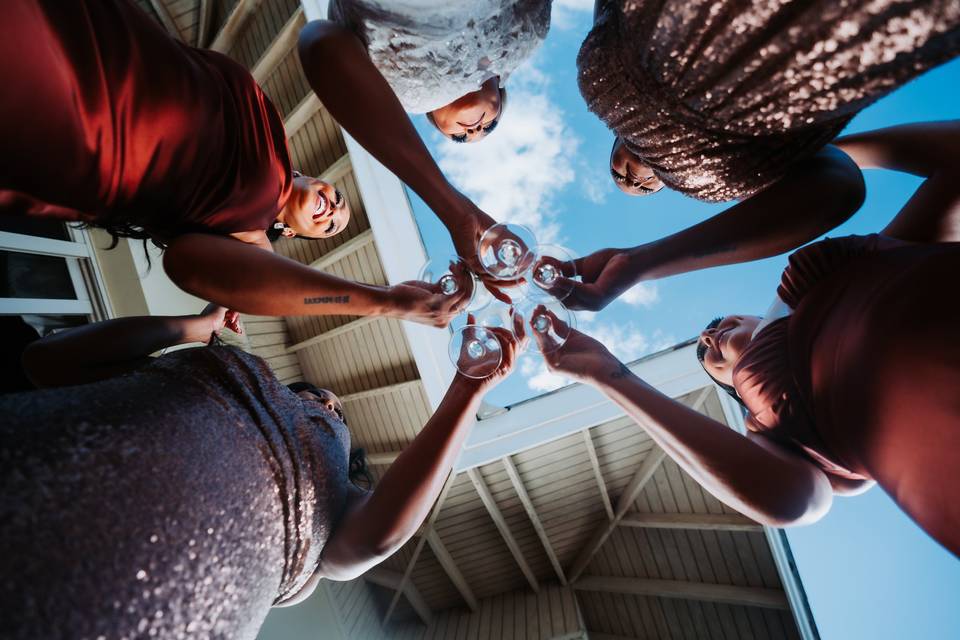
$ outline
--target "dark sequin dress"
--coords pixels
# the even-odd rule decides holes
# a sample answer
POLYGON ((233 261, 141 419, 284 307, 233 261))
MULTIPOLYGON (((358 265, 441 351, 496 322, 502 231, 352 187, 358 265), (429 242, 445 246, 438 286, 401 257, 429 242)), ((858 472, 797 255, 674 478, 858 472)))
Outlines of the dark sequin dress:
POLYGON ((262 360, 232 348, 210 347, 173 352, 131 374, 92 384, 0 397, 0 612, 0 637, 5 639, 108 638, 254 638, 271 605, 292 597, 309 579, 346 499, 348 434, 344 425, 317 403, 303 402, 278 382, 262 360))
POLYGON ((747 197, 780 179, 794 163, 815 153, 836 136, 855 114, 881 97, 930 68, 960 54, 960 0, 599 0, 594 26, 578 56, 580 90, 590 108, 647 164, 668 187, 705 201, 723 201, 747 197))

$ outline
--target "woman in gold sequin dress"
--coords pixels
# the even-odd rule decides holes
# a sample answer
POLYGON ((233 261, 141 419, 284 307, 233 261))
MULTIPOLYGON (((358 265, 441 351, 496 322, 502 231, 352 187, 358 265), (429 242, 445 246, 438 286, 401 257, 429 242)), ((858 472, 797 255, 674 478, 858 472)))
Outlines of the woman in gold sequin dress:
POLYGON ((637 281, 771 256, 798 247, 843 222, 859 208, 863 197, 863 177, 849 157, 829 144, 860 110, 928 69, 960 54, 960 3, 956 0, 849 0, 766 1, 598 0, 593 27, 578 56, 580 90, 590 109, 608 125, 617 137, 611 159, 611 171, 623 191, 639 194, 669 188, 707 202, 741 201, 722 213, 681 232, 633 249, 605 249, 580 260, 577 266, 584 281, 567 300, 575 307, 599 310, 637 281))

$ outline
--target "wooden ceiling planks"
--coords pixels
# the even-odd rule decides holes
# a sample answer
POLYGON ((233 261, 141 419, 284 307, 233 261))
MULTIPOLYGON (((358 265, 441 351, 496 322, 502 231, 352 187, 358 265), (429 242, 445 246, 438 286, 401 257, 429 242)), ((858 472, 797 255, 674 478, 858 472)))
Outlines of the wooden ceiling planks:
MULTIPOLYGON (((568 568, 597 527, 608 520, 598 476, 616 504, 641 461, 655 449, 651 438, 627 417, 512 455, 522 485, 563 568, 568 568), (597 454, 593 463, 583 435, 590 437, 597 454)), ((644 528, 617 526, 589 564, 585 575, 636 577, 772 589, 781 587, 770 547, 759 532, 644 528)), ((271 318, 246 318, 251 348, 264 355, 280 375, 304 378, 345 395, 418 379, 406 338, 396 320, 380 319, 296 353, 287 352, 281 327, 295 343, 346 325, 353 317, 287 318, 283 326, 271 318)), ((581 592, 577 597, 589 630, 634 638, 797 638, 796 626, 789 612, 726 604, 641 595, 581 592)), ((306 174, 320 175, 346 156, 342 132, 323 107, 306 98, 311 95, 292 44, 287 52, 271 46, 300 5, 294 0, 246 2, 257 9, 232 37, 228 52, 250 68, 266 59, 271 64, 262 86, 286 118, 302 106, 289 146, 293 163, 306 174)), ((457 477, 436 523, 436 533, 484 609, 501 611, 503 620, 532 596, 527 583, 468 477, 457 477)), ((347 409, 355 444, 377 454, 400 451, 417 433, 430 414, 423 387, 406 387, 348 402, 347 409)), ((736 514, 707 493, 671 461, 665 460, 630 506, 629 513, 700 514, 736 514)), ((476 469, 537 580, 551 580, 555 575, 540 540, 500 461, 476 469)), ((282 240, 276 244, 278 252, 308 265, 370 229, 352 170, 333 181, 349 201, 354 216, 345 232, 329 240, 311 242, 282 240)), ((463 610, 464 602, 428 544, 409 573, 411 581, 434 612, 463 610)), ((375 244, 345 252, 323 269, 342 277, 377 283, 386 282, 375 244)), ((198 37, 201 0, 163 0, 178 30, 190 44, 198 37)), ((231 0, 209 0, 209 43, 217 35, 237 4, 231 0)), ((688 404, 704 399, 700 411, 723 422, 723 413, 715 389, 704 395, 700 389, 680 399, 688 404)), ((379 598, 376 593, 342 585, 338 590, 351 598, 346 607, 356 613, 379 598)), ((475 637, 477 630, 450 613, 439 637, 475 637)), ((416 538, 383 565, 399 572, 407 570, 416 538)), ((400 637, 421 638, 424 628, 406 624, 394 626, 400 637)), ((401 600, 396 619, 404 621, 412 611, 401 600)), ((513 637, 535 637, 517 626, 513 637)), ((369 615, 357 628, 373 628, 369 615)), ((382 475, 387 466, 376 466, 373 474, 382 475)), ((508 624, 497 631, 508 638, 508 624)), ((137 0, 149 10, 150 0, 137 0)))

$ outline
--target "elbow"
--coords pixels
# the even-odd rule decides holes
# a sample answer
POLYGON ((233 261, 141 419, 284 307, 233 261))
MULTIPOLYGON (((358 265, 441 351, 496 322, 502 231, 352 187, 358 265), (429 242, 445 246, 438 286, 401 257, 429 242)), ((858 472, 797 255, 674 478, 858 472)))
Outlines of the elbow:
POLYGON ((347 28, 335 22, 327 20, 316 20, 308 23, 299 33, 297 48, 302 65, 309 79, 311 69, 317 68, 322 69, 346 47, 355 44, 358 40, 357 36, 347 28))
POLYGON ((198 271, 192 264, 192 241, 188 238, 183 238, 172 242, 163 255, 163 268, 170 280, 183 290, 191 294, 203 297, 202 293, 199 289, 201 280, 198 276, 198 271))
POLYGON ((829 511, 832 505, 832 490, 829 481, 823 473, 817 471, 816 474, 792 487, 781 492, 767 506, 751 516, 764 526, 783 528, 810 525, 822 519, 829 511))
POLYGON ((862 172, 853 160, 846 154, 838 149, 831 148, 816 157, 816 170, 818 179, 814 181, 814 194, 820 194, 823 198, 820 210, 825 222, 831 229, 845 222, 863 205, 866 195, 866 187, 862 172))
POLYGON ((49 364, 51 359, 50 350, 45 342, 41 339, 31 343, 26 347, 21 356, 21 366, 24 373, 31 383, 40 388, 50 386, 52 381, 47 378, 46 372, 50 370, 49 364))

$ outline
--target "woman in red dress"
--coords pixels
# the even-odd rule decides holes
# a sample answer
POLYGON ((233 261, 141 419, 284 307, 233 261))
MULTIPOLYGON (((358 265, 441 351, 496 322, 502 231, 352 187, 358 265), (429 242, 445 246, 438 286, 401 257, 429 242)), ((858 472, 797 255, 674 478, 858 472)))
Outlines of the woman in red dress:
POLYGON ((444 326, 462 303, 462 296, 447 296, 420 282, 384 287, 342 280, 271 253, 267 230, 323 239, 344 229, 351 215, 342 196, 331 185, 295 173, 290 164, 282 118, 245 68, 217 52, 191 48, 176 41, 128 0, 78 1, 74 2, 11 0, 0 7, 0 83, 5 94, 0 103, 0 213, 49 216, 105 228, 115 235, 150 238, 167 248, 163 263, 172 279, 185 290, 240 311, 264 315, 333 314, 383 314, 444 326))
POLYGON ((551 368, 595 385, 639 420, 658 444, 709 491, 728 504, 764 524, 783 526, 813 522, 829 510, 833 494, 851 495, 878 483, 924 530, 953 553, 960 556, 960 343, 956 339, 960 310, 955 281, 960 271, 960 174, 955 159, 960 148, 960 121, 896 127, 845 138, 840 145, 861 168, 884 167, 927 177, 923 184, 882 234, 824 240, 795 251, 783 273, 776 302, 765 317, 729 315, 711 322, 701 335, 698 355, 707 373, 748 409, 746 437, 660 394, 633 375, 596 341, 578 333, 547 359, 551 368))

